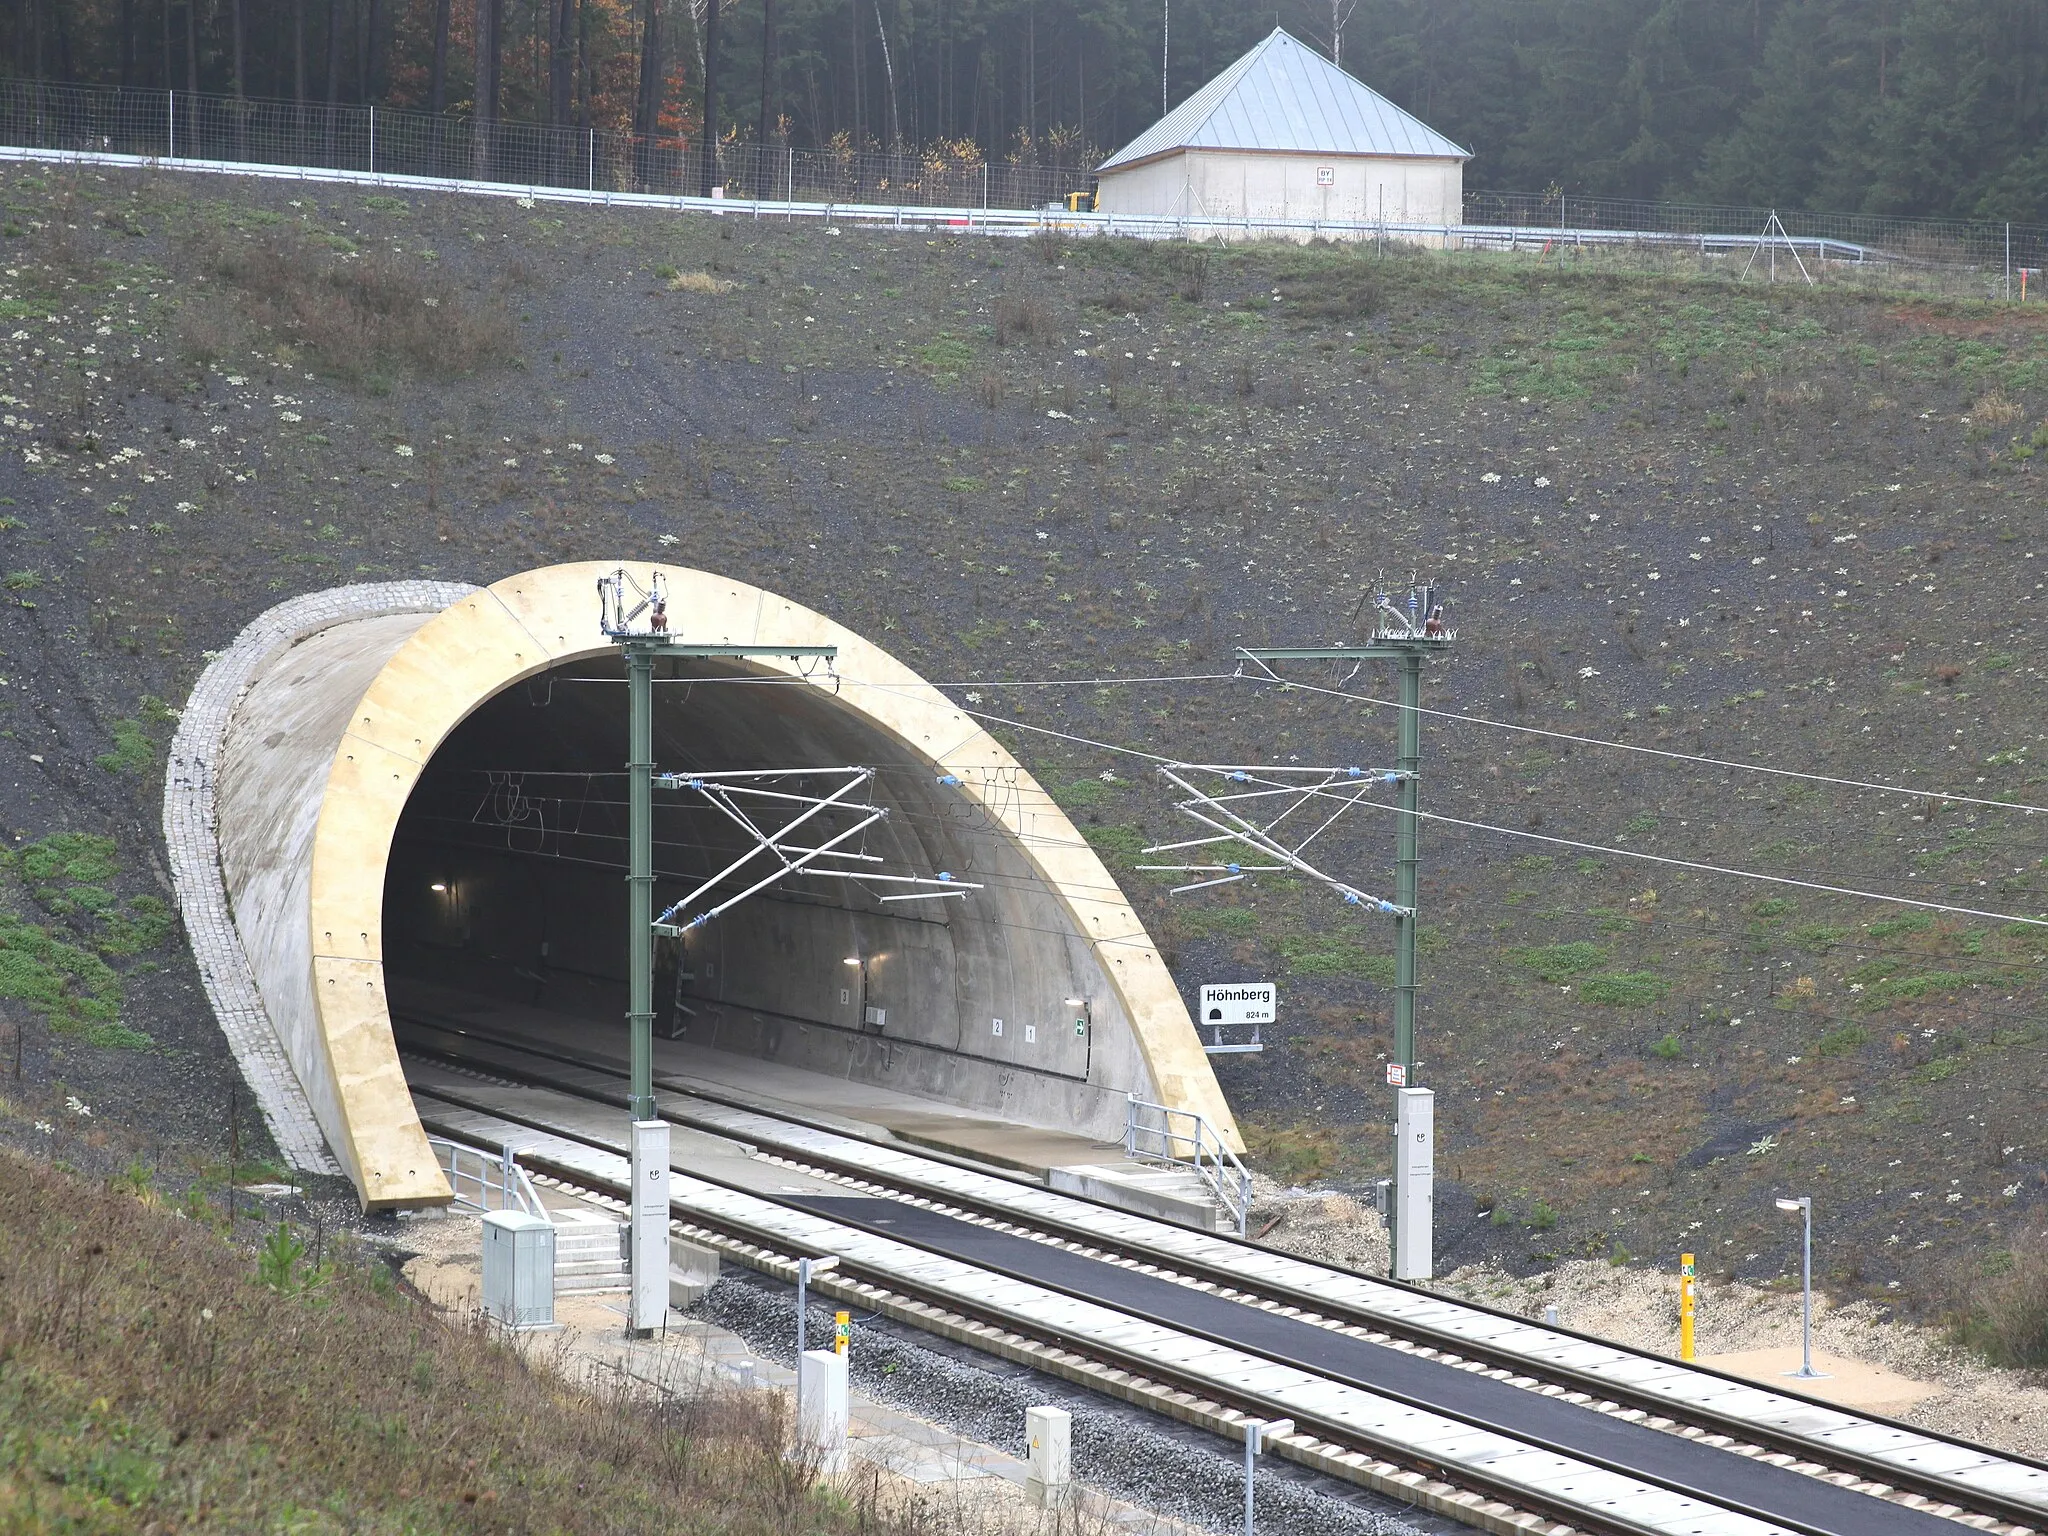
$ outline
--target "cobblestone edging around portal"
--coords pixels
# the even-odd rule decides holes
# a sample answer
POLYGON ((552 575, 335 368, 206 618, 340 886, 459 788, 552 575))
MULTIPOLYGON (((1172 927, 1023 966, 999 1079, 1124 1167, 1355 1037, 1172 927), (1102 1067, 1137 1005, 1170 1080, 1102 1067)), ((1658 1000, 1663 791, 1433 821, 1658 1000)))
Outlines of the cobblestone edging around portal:
POLYGON ((234 921, 219 859, 215 777, 230 716, 264 664, 279 652, 339 623, 405 613, 438 613, 477 589, 467 584, 424 580, 354 585, 302 595, 271 608, 243 629, 229 648, 213 657, 187 700, 170 751, 165 780, 163 826, 175 891, 190 947, 214 1013, 282 1156, 295 1170, 331 1174, 340 1172, 264 1005, 234 921))

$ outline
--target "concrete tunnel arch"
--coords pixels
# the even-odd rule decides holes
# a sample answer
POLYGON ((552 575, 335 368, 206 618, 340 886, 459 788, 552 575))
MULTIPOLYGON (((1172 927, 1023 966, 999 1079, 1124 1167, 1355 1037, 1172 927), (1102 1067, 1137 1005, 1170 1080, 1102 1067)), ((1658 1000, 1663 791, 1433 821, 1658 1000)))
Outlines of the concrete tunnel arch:
MULTIPOLYGON (((586 798, 574 838, 549 849, 518 816, 461 814, 491 774, 615 774, 624 756, 624 695, 615 648, 598 633, 595 582, 615 561, 525 571, 441 605, 416 601, 299 624, 252 664, 221 725, 210 780, 220 888, 289 1084, 367 1210, 419 1207, 451 1198, 416 1115, 393 1038, 392 1005, 435 988, 554 988, 549 1003, 579 1015, 612 1053, 623 1051, 623 859, 600 856, 624 816, 586 798)), ((983 892, 910 915, 857 891, 784 890, 713 923, 673 995, 689 1041, 910 1091, 1002 1119, 1118 1139, 1127 1092, 1202 1113, 1236 1146, 1236 1128, 1176 986, 1136 914, 1077 829, 1027 771, 970 717, 880 646, 794 601, 712 572, 662 566, 678 631, 702 642, 837 645, 835 674, 805 676, 787 659, 674 664, 677 687, 657 690, 657 757, 664 768, 876 766, 890 857, 987 881, 983 892), (864 1000, 887 1015, 879 1033, 843 986, 848 949, 873 957, 864 1000), (1077 991, 1088 999, 1085 1049, 1075 1052, 1063 1000, 1077 991), (746 678, 778 687, 718 686, 746 678)), ((680 848, 716 848, 696 824, 671 840, 680 848)), ((201 962, 226 1028, 221 985, 201 962)))

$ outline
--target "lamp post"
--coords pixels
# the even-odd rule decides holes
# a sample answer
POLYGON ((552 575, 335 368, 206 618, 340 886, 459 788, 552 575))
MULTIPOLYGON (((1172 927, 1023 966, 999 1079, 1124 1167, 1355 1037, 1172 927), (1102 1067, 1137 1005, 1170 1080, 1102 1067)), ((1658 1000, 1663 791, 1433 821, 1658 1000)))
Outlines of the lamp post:
POLYGON ((1795 1198, 1779 1198, 1775 1200, 1776 1208, 1784 1213, 1801 1215, 1803 1222, 1802 1299, 1802 1366, 1798 1371, 1785 1374, 1802 1379, 1821 1379, 1825 1376, 1813 1368, 1811 1343, 1812 1303, 1811 1268, 1812 1254, 1812 1197, 1802 1196, 1795 1198))

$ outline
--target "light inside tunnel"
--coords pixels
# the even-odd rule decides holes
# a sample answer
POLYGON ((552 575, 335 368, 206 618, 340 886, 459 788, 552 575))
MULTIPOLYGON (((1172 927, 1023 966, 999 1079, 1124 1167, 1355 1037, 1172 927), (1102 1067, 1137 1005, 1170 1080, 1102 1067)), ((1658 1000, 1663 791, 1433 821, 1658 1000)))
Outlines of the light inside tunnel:
MULTIPOLYGON (((1122 1093, 1104 1089, 1142 1075, 1126 1029, 1071 1027, 1079 995, 1114 995, 1096 951, 1016 835, 906 743, 826 689, 721 660, 664 660, 655 689, 655 768, 686 786, 694 775, 816 769, 820 789, 857 765, 875 770, 864 796, 888 814, 847 844, 847 865, 794 870, 711 920, 655 943, 656 1037, 996 1108, 1045 1125, 1120 1127, 1122 1093), (944 872, 978 886, 956 902, 905 902, 886 880, 944 872)), ((626 998, 626 689, 619 659, 602 655, 565 664, 506 689, 477 708, 434 753, 401 815, 384 884, 384 960, 392 1017, 430 1023, 485 1012, 619 1055, 626 998)), ((757 845, 747 805, 655 791, 656 911, 701 887, 710 906, 769 872, 740 863, 757 845)), ((804 824, 794 841, 816 847, 853 823, 834 805, 804 824)))

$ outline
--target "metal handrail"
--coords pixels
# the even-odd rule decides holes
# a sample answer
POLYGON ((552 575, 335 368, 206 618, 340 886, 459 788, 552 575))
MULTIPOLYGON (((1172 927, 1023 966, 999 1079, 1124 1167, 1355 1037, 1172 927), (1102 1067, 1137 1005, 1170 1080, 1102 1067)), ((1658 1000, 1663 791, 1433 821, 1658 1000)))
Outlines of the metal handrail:
POLYGON ((427 1138, 454 1193, 455 1205, 484 1212, 515 1209, 551 1221, 530 1178, 511 1147, 503 1150, 494 1158, 483 1150, 431 1135, 427 1138))
POLYGON ((1252 1198, 1251 1176, 1240 1159, 1226 1145, 1217 1131, 1201 1113, 1145 1101, 1131 1093, 1127 1098, 1125 1147, 1127 1158, 1152 1160, 1192 1168, 1231 1220, 1240 1236, 1246 1235, 1252 1198))

